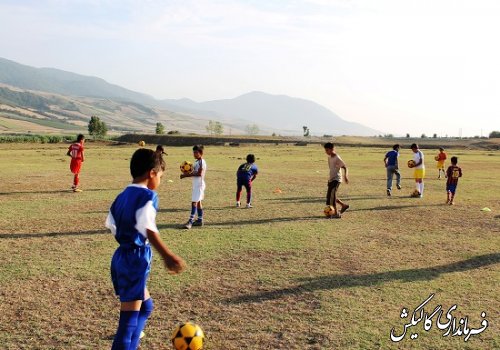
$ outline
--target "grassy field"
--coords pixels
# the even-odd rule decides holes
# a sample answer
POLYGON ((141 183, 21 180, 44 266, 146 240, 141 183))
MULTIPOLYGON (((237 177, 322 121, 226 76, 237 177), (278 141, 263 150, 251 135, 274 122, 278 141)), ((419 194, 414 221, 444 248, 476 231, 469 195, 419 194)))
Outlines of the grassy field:
MULTIPOLYGON (((339 152, 349 166, 351 183, 340 187, 340 194, 351 206, 342 219, 325 219, 322 214, 327 175, 326 157, 320 145, 303 147, 259 145, 238 147, 207 147, 205 156, 208 166, 205 208, 206 226, 186 231, 177 229, 188 217, 191 185, 189 179, 179 180, 178 163, 191 157, 190 148, 169 148, 167 160, 168 168, 159 191, 161 208, 157 220, 163 240, 188 262, 187 272, 177 276, 168 275, 156 255, 149 284, 156 308, 147 327, 142 349, 170 349, 170 333, 178 322, 193 320, 205 330, 207 350, 256 349, 500 349, 499 311, 500 307, 500 201, 500 152, 448 150, 449 155, 457 155, 465 176, 459 182, 455 207, 445 205, 444 180, 438 181, 432 153, 426 150, 428 168, 424 199, 412 199, 407 196, 414 187, 408 168, 403 169, 403 189, 390 198, 385 196, 385 170, 381 162, 387 149, 365 148, 341 148, 339 152), (409 329, 405 339, 398 343, 390 341, 391 328, 399 335, 417 307, 434 292, 434 297, 424 308, 429 314, 440 304, 445 312, 456 303, 455 318, 468 316, 469 328, 481 329, 482 311, 490 324, 485 331, 464 342, 464 336, 445 337, 435 324, 427 333, 421 322, 409 329), (235 170, 249 151, 255 153, 261 173, 255 184, 254 209, 234 209, 235 170), (409 311, 408 318, 400 319, 402 307, 409 311), (484 207, 491 207, 491 212, 480 211, 484 207)), ((129 182, 129 159, 136 147, 88 144, 81 178, 83 193, 68 192, 72 180, 65 145, 1 144, 0 149, 0 340, 1 349, 109 349, 117 324, 119 303, 113 294, 108 265, 117 243, 103 225, 112 200, 129 182)), ((404 150, 401 157, 404 162, 411 157, 409 150, 404 150)))

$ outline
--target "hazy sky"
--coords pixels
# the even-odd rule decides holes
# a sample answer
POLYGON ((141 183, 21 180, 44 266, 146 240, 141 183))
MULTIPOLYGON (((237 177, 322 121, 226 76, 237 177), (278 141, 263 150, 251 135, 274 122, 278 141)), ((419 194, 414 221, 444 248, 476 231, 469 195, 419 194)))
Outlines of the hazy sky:
POLYGON ((289 0, 210 1, 206 0, 0 0, 0 57, 38 67, 52 67, 103 78, 110 82, 163 99, 187 97, 199 101, 234 97, 255 90, 309 99, 326 106, 346 120, 355 121, 385 132, 399 134, 458 135, 460 127, 464 136, 485 135, 495 129, 500 131, 500 0, 289 0))

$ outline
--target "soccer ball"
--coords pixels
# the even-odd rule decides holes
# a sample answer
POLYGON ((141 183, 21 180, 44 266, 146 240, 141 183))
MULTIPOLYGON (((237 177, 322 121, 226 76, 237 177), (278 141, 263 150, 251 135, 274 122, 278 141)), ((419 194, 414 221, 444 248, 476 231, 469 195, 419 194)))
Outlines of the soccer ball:
POLYGON ((191 322, 187 322, 177 326, 174 331, 171 338, 174 349, 179 350, 198 350, 202 349, 203 345, 204 338, 204 334, 201 328, 197 325, 191 322))
POLYGON ((433 158, 437 161, 439 161, 439 156, 437 155, 433 158))
POLYGON ((326 206, 324 209, 324 215, 328 217, 334 215, 335 211, 333 207, 334 206, 326 206))
POLYGON ((420 193, 416 188, 410 195, 410 197, 415 198, 420 197, 420 193))
POLYGON ((183 174, 188 174, 192 173, 193 169, 193 165, 192 163, 188 161, 181 162, 180 169, 183 174))
POLYGON ((146 141, 139 141, 139 143, 138 143, 140 147, 144 147, 146 143, 144 142, 146 141))
POLYGON ((415 161, 413 160, 409 160, 407 164, 409 168, 411 168, 415 167, 415 161))

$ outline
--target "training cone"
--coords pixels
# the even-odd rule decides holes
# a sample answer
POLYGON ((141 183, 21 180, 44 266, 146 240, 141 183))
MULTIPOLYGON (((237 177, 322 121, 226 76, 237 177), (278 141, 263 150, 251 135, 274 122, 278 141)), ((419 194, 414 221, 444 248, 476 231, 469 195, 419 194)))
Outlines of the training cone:
POLYGON ((166 181, 169 183, 173 183, 174 181, 170 179, 166 181))
POLYGON ((282 193, 282 190, 280 188, 276 188, 274 191, 274 193, 282 193))
POLYGON ((491 209, 487 207, 485 207, 481 209, 481 211, 486 212, 491 212, 491 209))

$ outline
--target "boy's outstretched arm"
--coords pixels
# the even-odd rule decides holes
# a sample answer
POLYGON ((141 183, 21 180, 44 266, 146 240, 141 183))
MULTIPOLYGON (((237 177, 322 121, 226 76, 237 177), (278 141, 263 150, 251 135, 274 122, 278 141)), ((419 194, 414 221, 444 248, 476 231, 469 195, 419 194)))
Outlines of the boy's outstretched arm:
POLYGON ((161 239, 158 233, 147 229, 147 233, 148 239, 155 249, 159 252, 163 259, 167 269, 173 273, 178 273, 182 272, 185 268, 185 264, 184 260, 173 253, 169 249, 161 239))

